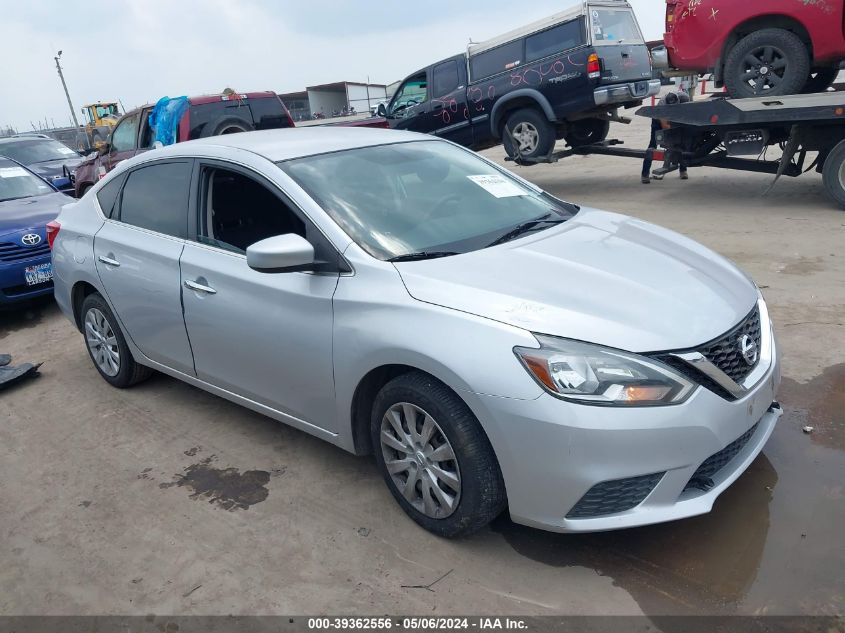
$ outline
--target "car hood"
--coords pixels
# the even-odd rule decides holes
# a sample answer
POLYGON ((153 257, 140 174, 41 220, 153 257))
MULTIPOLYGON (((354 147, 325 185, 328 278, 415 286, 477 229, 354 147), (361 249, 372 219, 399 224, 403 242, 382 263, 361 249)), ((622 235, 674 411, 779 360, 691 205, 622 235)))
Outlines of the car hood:
POLYGON ((68 170, 72 172, 82 161, 82 158, 77 156, 76 158, 59 159, 32 164, 27 166, 32 171, 42 177, 49 179, 59 176, 63 176, 63 166, 67 166, 68 170))
POLYGON ((750 312, 757 299, 757 289, 751 280, 731 262, 682 235, 626 216, 583 208, 574 218, 559 226, 498 246, 453 257, 395 264, 410 295, 418 300, 471 313, 535 332, 586 341, 636 352, 657 351, 692 348, 724 334, 750 312))
POLYGON ((74 200, 61 193, 54 193, 33 197, 0 202, 0 236, 24 230, 42 227, 57 217, 62 206, 70 203, 74 200))

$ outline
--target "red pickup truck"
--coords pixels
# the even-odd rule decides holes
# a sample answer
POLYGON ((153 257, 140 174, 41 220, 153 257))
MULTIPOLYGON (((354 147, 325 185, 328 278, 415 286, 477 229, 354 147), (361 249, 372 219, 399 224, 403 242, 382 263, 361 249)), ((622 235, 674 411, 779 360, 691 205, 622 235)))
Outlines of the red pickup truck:
POLYGON ((664 40, 670 67, 679 70, 713 74, 717 86, 725 85, 730 96, 738 98, 824 91, 833 83, 838 73, 840 60, 845 59, 844 0, 666 0, 666 20, 664 40))

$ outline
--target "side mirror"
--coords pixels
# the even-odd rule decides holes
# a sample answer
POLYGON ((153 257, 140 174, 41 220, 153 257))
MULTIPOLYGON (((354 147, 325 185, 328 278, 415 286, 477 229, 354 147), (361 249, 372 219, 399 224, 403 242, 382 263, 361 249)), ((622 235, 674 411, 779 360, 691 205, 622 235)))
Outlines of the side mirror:
POLYGON ((313 246, 301 236, 294 234, 284 234, 265 239, 255 243, 248 247, 246 251, 248 267, 263 272, 293 272, 299 270, 309 269, 314 265, 315 255, 313 246))

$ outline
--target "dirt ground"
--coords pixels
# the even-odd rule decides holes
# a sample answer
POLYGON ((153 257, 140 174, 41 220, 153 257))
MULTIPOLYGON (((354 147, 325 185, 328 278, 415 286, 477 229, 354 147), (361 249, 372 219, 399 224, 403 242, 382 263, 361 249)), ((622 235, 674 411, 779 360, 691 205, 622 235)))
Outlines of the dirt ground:
MULTIPOLYGON (((519 173, 561 197, 585 205, 623 212, 673 228, 733 259, 763 287, 775 321, 783 355, 784 383, 779 396, 787 410, 764 452, 706 516, 664 525, 596 535, 554 535, 518 526, 504 517, 470 540, 444 541, 422 531, 401 512, 368 458, 356 458, 318 440, 162 375, 126 392, 112 389, 97 375, 86 354, 81 336, 48 300, 0 315, 0 352, 43 364, 41 377, 0 395, 0 614, 302 614, 306 613, 523 614, 844 614, 845 606, 844 566, 845 476, 845 212, 827 200, 817 173, 781 181, 770 195, 761 197, 769 176, 695 168, 688 183, 674 177, 641 186, 637 161, 606 157, 575 157, 555 165, 516 169, 519 173)), ((612 133, 636 147, 648 143, 646 120, 627 127, 616 126, 612 133)), ((501 148, 486 153, 501 160, 501 148)))

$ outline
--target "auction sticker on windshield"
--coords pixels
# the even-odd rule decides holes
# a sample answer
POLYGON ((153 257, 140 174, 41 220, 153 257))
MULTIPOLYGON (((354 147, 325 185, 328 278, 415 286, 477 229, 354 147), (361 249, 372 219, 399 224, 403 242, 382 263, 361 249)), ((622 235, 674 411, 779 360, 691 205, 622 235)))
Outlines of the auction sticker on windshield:
POLYGON ((466 177, 492 195, 498 198, 528 195, 528 192, 503 176, 497 175, 471 175, 466 177))
POLYGON ((27 175, 27 172, 21 167, 8 167, 6 168, 0 168, 0 177, 5 178, 10 178, 23 177, 27 175))
POLYGON ((52 264, 48 262, 32 266, 26 267, 24 271, 27 286, 31 286, 51 281, 53 278, 52 264))

